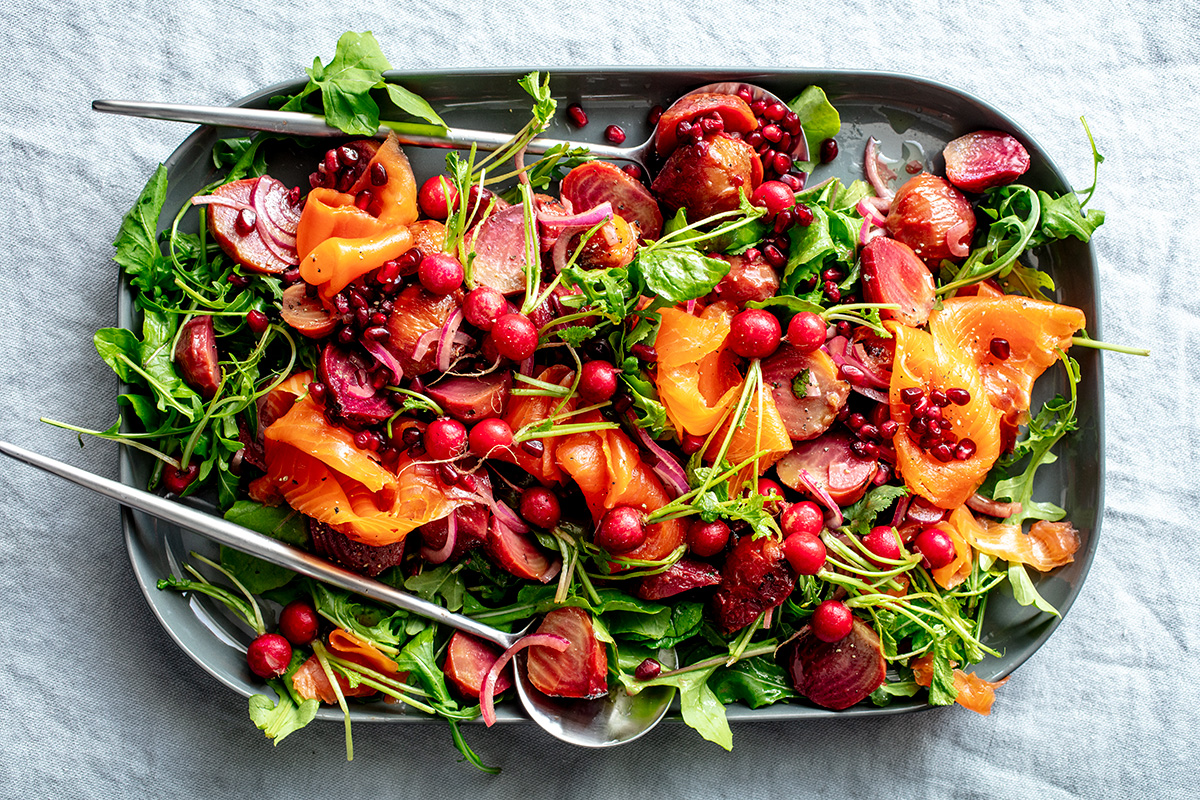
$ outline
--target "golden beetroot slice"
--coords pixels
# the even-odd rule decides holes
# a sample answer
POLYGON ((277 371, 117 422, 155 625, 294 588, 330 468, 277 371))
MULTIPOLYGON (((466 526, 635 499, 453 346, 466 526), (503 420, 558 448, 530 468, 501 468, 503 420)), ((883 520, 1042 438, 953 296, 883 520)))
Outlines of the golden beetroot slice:
POLYGON ((301 281, 291 285, 283 293, 281 303, 281 315, 284 322, 308 338, 320 339, 332 333, 336 327, 337 321, 332 312, 323 305, 319 298, 308 296, 308 285, 301 281))
POLYGON ((908 180, 897 192, 886 220, 886 227, 893 238, 908 245, 924 263, 935 269, 943 259, 960 259, 967 256, 976 225, 975 216, 970 204, 960 192, 943 179, 928 173, 921 173, 908 180))
POLYGON ((867 302, 898 304, 899 309, 883 309, 880 313, 884 319, 893 319, 912 327, 924 325, 935 305, 935 290, 932 274, 911 248, 902 242, 884 237, 876 237, 864 247, 861 254, 863 292, 867 302))
POLYGON ((657 201, 644 185, 614 165, 604 161, 590 161, 571 170, 563 179, 560 191, 562 197, 570 202, 576 212, 586 211, 605 201, 612 203, 613 212, 629 222, 635 222, 639 225, 641 238, 647 240, 657 239, 662 233, 663 217, 657 201))
POLYGON ((775 466, 780 480, 787 486, 810 496, 814 496, 814 487, 827 493, 834 502, 841 506, 849 505, 861 498, 878 468, 878 462, 873 459, 861 459, 852 452, 850 437, 841 432, 831 432, 817 438, 800 443, 775 466))
POLYGON ((840 640, 830 643, 819 640, 808 625, 802 628, 791 655, 789 669, 793 684, 797 691, 819 706, 835 710, 845 709, 865 699, 884 682, 886 675, 886 664, 879 638, 871 627, 854 617, 850 634, 840 640))
POLYGON ((604 696, 608 692, 607 679, 607 652, 603 643, 596 638, 592 619, 588 613, 578 608, 568 607, 553 610, 547 614, 538 628, 536 633, 557 635, 567 640, 569 647, 562 652, 540 645, 532 645, 528 648, 527 665, 528 677, 535 688, 548 696, 592 699, 604 696))
POLYGON ((1004 132, 993 130, 982 130, 965 135, 948 143, 943 150, 948 180, 959 189, 972 192, 981 192, 989 188, 1010 184, 1027 171, 1030 165, 1030 157, 1023 145, 1014 137, 1004 132))

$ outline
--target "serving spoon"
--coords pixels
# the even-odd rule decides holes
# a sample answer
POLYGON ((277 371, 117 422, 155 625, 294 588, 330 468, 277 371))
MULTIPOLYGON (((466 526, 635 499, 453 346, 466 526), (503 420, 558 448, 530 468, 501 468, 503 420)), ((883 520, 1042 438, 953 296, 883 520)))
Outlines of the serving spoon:
MULTIPOLYGON (((216 542, 322 582, 401 609, 476 636, 507 649, 525 635, 529 628, 510 634, 324 560, 308 552, 210 514, 81 469, 0 440, 0 452, 113 499, 126 506, 200 534, 216 542)), ((591 701, 549 697, 535 688, 524 671, 520 653, 514 671, 516 689, 522 706, 533 721, 557 739, 584 747, 601 748, 630 742, 645 734, 664 718, 674 698, 674 687, 651 686, 632 696, 621 687, 612 688, 606 696, 591 701)), ((673 648, 658 652, 659 661, 668 669, 678 666, 673 648)))
MULTIPOLYGON (((98 99, 92 102, 92 110, 121 115, 263 131, 297 136, 346 138, 344 131, 327 124, 323 116, 309 113, 238 107, 191 105, 139 101, 98 99)), ((393 133, 401 145, 450 149, 468 149, 474 145, 481 151, 494 151, 511 141, 511 134, 406 122, 382 121, 374 136, 382 139, 393 133)), ((645 143, 628 147, 550 138, 535 138, 528 143, 524 152, 540 155, 557 146, 587 148, 597 158, 637 163, 650 174, 656 155, 654 146, 658 126, 645 143)), ((702 93, 735 94, 742 86, 749 89, 753 101, 764 100, 769 105, 773 103, 787 104, 776 95, 763 88, 743 82, 721 82, 702 86, 687 93, 673 103, 672 108, 689 96, 702 93)), ((809 156, 805 137, 802 131, 793 137, 791 147, 786 151, 794 160, 807 161, 809 156)))

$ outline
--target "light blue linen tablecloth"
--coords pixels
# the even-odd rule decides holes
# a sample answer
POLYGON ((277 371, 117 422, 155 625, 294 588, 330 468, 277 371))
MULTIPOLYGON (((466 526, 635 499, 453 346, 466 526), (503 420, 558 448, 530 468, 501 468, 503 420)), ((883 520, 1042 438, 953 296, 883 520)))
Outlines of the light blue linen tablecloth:
POLYGON ((807 795, 837 797, 1182 797, 1196 786, 1200 570, 1197 562, 1200 335, 1196 133, 1200 120, 1200 11, 1186 2, 959 2, 764 4, 733 0, 684 3, 526 2, 313 4, 302 9, 275 2, 80 2, 12 0, 0 14, 4 59, 0 130, 4 174, 0 218, 0 437, 115 476, 116 450, 39 424, 39 415, 107 426, 113 414, 115 379, 90 346, 92 332, 116 319, 111 239, 149 172, 190 132, 186 125, 102 116, 88 110, 92 98, 114 97, 222 104, 300 73, 316 54, 328 60, 342 31, 373 29, 397 68, 600 65, 668 65, 843 68, 896 71, 939 79, 981 97, 1019 121, 1079 186, 1091 180, 1091 160, 1078 118, 1085 113, 1106 158, 1094 204, 1109 213, 1097 239, 1106 340, 1152 347, 1151 358, 1106 356, 1108 485, 1100 548, 1085 587, 1063 625, 1002 691, 989 719, 956 707, 889 719, 736 725, 732 754, 706 743, 681 724, 666 725, 635 745, 599 753, 570 749, 525 726, 470 735, 485 761, 505 768, 495 779, 457 762, 447 735, 413 725, 359 726, 355 762, 345 762, 340 724, 315 724, 275 749, 248 720, 245 700, 222 687, 177 648, 154 619, 132 579, 115 504, 5 460, 0 464, 0 794, 7 797, 472 797, 771 798, 807 795))

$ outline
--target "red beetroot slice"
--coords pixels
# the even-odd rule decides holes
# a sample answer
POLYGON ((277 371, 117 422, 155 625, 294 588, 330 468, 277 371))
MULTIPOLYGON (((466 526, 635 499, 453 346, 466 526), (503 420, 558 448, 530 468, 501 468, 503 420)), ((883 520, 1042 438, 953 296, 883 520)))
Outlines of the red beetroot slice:
POLYGON ((251 195, 258 178, 246 178, 213 189, 212 195, 230 204, 210 203, 207 210, 208 227, 221 248, 232 258, 247 269, 263 273, 278 274, 293 266, 273 252, 262 239, 256 227, 243 234, 236 229, 237 220, 242 208, 250 206, 251 195))
POLYGON ((563 178, 560 193, 578 213, 593 208, 603 202, 610 202, 616 214, 629 222, 637 222, 641 230, 641 238, 645 240, 655 240, 662 234, 663 217, 657 201, 645 186, 614 165, 600 161, 590 161, 573 169, 563 178))
POLYGON ((308 285, 302 281, 289 286, 283 293, 281 304, 281 315, 284 322, 307 337, 317 339, 323 338, 333 332, 338 322, 333 314, 321 303, 320 299, 308 295, 308 285))
POLYGON ((851 631, 846 637, 836 642, 829 643, 819 640, 808 625, 803 628, 791 654, 789 668, 793 684, 797 691, 819 706, 835 710, 842 710, 862 701, 885 681, 886 665, 879 638, 870 626, 854 617, 851 631))
POLYGON ((775 466, 780 480, 789 487, 806 494, 812 494, 800 477, 800 471, 804 470, 816 485, 825 489, 833 501, 842 506, 848 505, 860 499, 877 470, 877 461, 857 458, 851 449, 849 436, 840 432, 833 432, 809 441, 800 443, 775 466))
POLYGON ((556 697, 583 698, 598 698, 607 694, 607 652, 604 644, 596 638, 591 618, 588 613, 578 608, 569 607, 554 610, 548 613, 538 628, 537 633, 561 636, 569 642, 568 648, 561 652, 539 645, 532 645, 528 648, 527 671, 531 684, 544 694, 556 697))
MULTIPOLYGON (((478 504, 459 506, 453 513, 456 526, 456 540, 447 560, 458 560, 468 551, 484 545, 487 541, 490 513, 486 506, 478 504)), ((449 526, 449 517, 444 517, 425 524, 418 529, 426 549, 437 551, 446 546, 449 526)))
MULTIPOLYGON (((496 647, 469 634, 455 632, 447 645, 447 653, 443 668, 444 673, 453 686, 466 698, 479 699, 485 677, 502 652, 496 647)), ((503 692, 512 686, 510 675, 511 670, 506 668, 498 677, 495 687, 495 693, 503 692)))
POLYGON ((948 143, 943 150, 946 166, 946 177, 954 186, 965 191, 981 192, 989 188, 1010 184, 1027 171, 1030 165, 1030 155, 1019 141, 1007 133, 993 130, 975 131, 948 143))
POLYGON ((341 414, 352 420, 370 423, 382 422, 391 416, 395 410, 391 403, 374 388, 365 362, 357 354, 330 343, 324 349, 318 365, 319 376, 330 392, 330 400, 326 403, 334 403, 341 414))
POLYGON ((329 526, 309 517, 308 525, 314 548, 317 553, 341 564, 351 570, 369 577, 374 577, 391 567, 398 566, 402 561, 404 550, 404 542, 380 546, 368 545, 354 540, 329 526))
POLYGON ((720 255, 721 259, 730 263, 730 269, 713 290, 714 299, 729 301, 740 307, 751 301, 764 301, 775 295, 778 291, 780 284, 776 271, 759 254, 748 258, 744 255, 720 255))
POLYGON ((710 93, 699 93, 685 96, 668 108, 662 115, 656 128, 655 147, 658 155, 667 156, 679 146, 677 127, 681 121, 691 122, 695 119, 715 112, 721 117, 725 132, 748 133, 757 127, 758 122, 751 108, 744 100, 734 95, 710 93))
POLYGON ((452 417, 467 424, 481 420, 501 416, 504 412, 512 385, 512 372, 504 372, 475 377, 455 377, 427 388, 426 393, 452 417))
POLYGON ((661 600, 694 589, 717 585, 721 582, 720 574, 714 566, 697 560, 684 557, 663 572, 642 578, 637 594, 641 599, 653 601, 661 600))
POLYGON ((221 375, 218 352, 216 346, 212 317, 205 315, 191 318, 184 326, 174 352, 174 359, 186 383, 198 392, 206 399, 210 399, 215 395, 220 383, 221 375))
POLYGON ((864 297, 869 303, 898 303, 899 309, 879 312, 886 319, 895 319, 906 325, 915 327, 926 324, 935 303, 935 288, 931 272, 907 244, 885 237, 876 237, 863 248, 861 256, 864 297))
POLYGON ((525 268, 526 256, 524 218, 524 208, 519 205, 514 205, 491 215, 467 234, 467 241, 474 241, 476 257, 473 263, 473 277, 476 286, 488 286, 507 296, 525 291, 525 268))
POLYGON ((790 437, 799 441, 812 439, 822 434, 832 425, 837 413, 847 403, 851 384, 838 378, 836 366, 828 356, 819 350, 806 354, 789 344, 783 344, 770 358, 762 362, 763 380, 770 387, 776 407, 790 437))
POLYGON ((538 548, 533 538, 528 535, 515 532, 498 519, 493 517, 487 541, 488 550, 501 568, 513 575, 529 580, 548 581, 556 571, 557 562, 552 563, 538 548))

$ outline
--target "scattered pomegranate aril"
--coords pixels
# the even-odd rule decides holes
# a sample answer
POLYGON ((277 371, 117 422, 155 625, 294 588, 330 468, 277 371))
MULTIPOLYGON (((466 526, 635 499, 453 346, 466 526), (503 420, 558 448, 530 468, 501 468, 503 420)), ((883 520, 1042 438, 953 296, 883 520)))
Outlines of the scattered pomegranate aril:
POLYGON ((1007 360, 1011 354, 1011 347, 1009 342, 1003 338, 997 337, 990 340, 989 345, 989 350, 992 355, 999 360, 1007 360))
POLYGON ((954 451, 954 457, 956 460, 965 461, 973 457, 976 451, 976 445, 974 441, 968 438, 965 438, 959 441, 954 451))
POLYGON ((900 397, 902 401, 910 406, 923 396, 923 391, 917 387, 907 387, 900 390, 900 397))
POLYGON ((801 532, 790 535, 783 541, 783 554, 794 571, 800 575, 816 575, 824 565, 827 556, 825 544, 816 535, 801 532))
POLYGON ((269 326, 269 320, 265 314, 255 309, 253 309, 246 314, 246 322, 251 331, 257 334, 261 334, 266 331, 269 326))
POLYGON ((815 609, 810 622, 812 633, 821 641, 828 643, 840 641, 850 634, 853 627, 853 614, 845 604, 836 600, 826 600, 815 609))
POLYGON ((730 528, 723 520, 717 520, 706 523, 698 519, 690 528, 688 534, 688 547, 693 554, 702 558, 708 558, 716 555, 723 551, 728 544, 730 536, 730 528))
POLYGON ((431 458, 437 461, 444 461, 460 457, 467 446, 468 438, 467 431, 461 422, 447 417, 442 417, 430 423, 424 435, 424 447, 431 458))
POLYGON ((652 680, 661 674, 662 668, 661 663, 652 658, 646 658, 637 667, 634 674, 636 679, 642 681, 652 680))
POLYGON ((649 125, 653 127, 657 125, 662 116, 664 110, 661 105, 654 105, 648 114, 647 119, 649 125))
POLYGON ((780 175, 788 173, 792 169, 793 161, 791 157, 786 152, 776 152, 772 158, 770 165, 773 170, 780 175))
POLYGON ((611 553, 621 553, 630 551, 644 543, 646 536, 644 517, 641 511, 629 506, 616 506, 607 512, 600 522, 595 535, 595 543, 611 553))
POLYGON ((959 406, 964 406, 970 402, 971 396, 969 392, 965 389, 957 387, 953 387, 946 390, 945 394, 948 400, 952 403, 959 406))
POLYGON ((519 510, 522 517, 532 525, 545 529, 553 529, 561 519, 561 508, 558 496, 545 487, 535 486, 527 489, 522 493, 519 510))
POLYGON ((631 177, 638 181, 644 182, 646 177, 642 167, 636 164, 628 164, 622 167, 622 170, 631 177))
POLYGON ((371 191, 363 188, 355 197, 354 204, 358 209, 366 211, 373 201, 374 197, 371 191))
POLYGON ((948 534, 939 527, 933 526, 927 528, 917 535, 912 544, 913 549, 923 557, 922 565, 929 569, 939 569, 951 563, 956 556, 955 546, 948 534))
POLYGON ((899 423, 894 420, 888 419, 879 426, 878 430, 881 438, 888 440, 892 439, 898 431, 900 426, 899 423))
POLYGON ((631 345, 630 351, 636 358, 647 363, 656 363, 658 358, 657 351, 653 346, 642 343, 631 345))
POLYGON ((689 433, 685 433, 682 437, 681 444, 681 449, 685 455, 692 455, 699 451, 704 445, 705 437, 689 433))
POLYGON ((371 167, 369 172, 370 182, 372 186, 379 187, 385 186, 388 181, 388 175, 386 167, 382 162, 376 162, 371 167))
POLYGON ((302 601, 294 601, 284 606, 279 619, 279 631, 290 644, 297 646, 307 645, 317 636, 319 622, 316 613, 311 605, 302 601))
POLYGON ((278 677, 286 671, 292 658, 292 646, 282 635, 269 633, 257 637, 249 646, 247 652, 247 662, 251 672, 263 679, 270 679, 278 677))
POLYGON ((820 163, 827 164, 836 159, 839 151, 837 141, 833 138, 827 138, 821 142, 820 149, 820 163))
POLYGON ((537 439, 523 440, 519 445, 520 449, 529 455, 536 457, 542 457, 545 451, 545 445, 541 440, 537 439))
POLYGON ((588 123, 588 117, 582 106, 578 103, 573 103, 567 107, 567 116, 571 124, 578 128, 584 128, 588 123))
POLYGON ((762 257, 775 269, 781 269, 787 265, 787 256, 777 247, 773 244, 762 247, 762 257))
POLYGON ((615 145, 621 145, 626 139, 626 133, 622 128, 616 125, 610 125, 606 127, 604 134, 606 140, 615 145))
POLYGON ((782 331, 778 319, 772 314, 762 309, 746 309, 734 316, 730 324, 729 345, 733 352, 745 358, 759 359, 769 357, 778 347, 782 338, 782 331))

